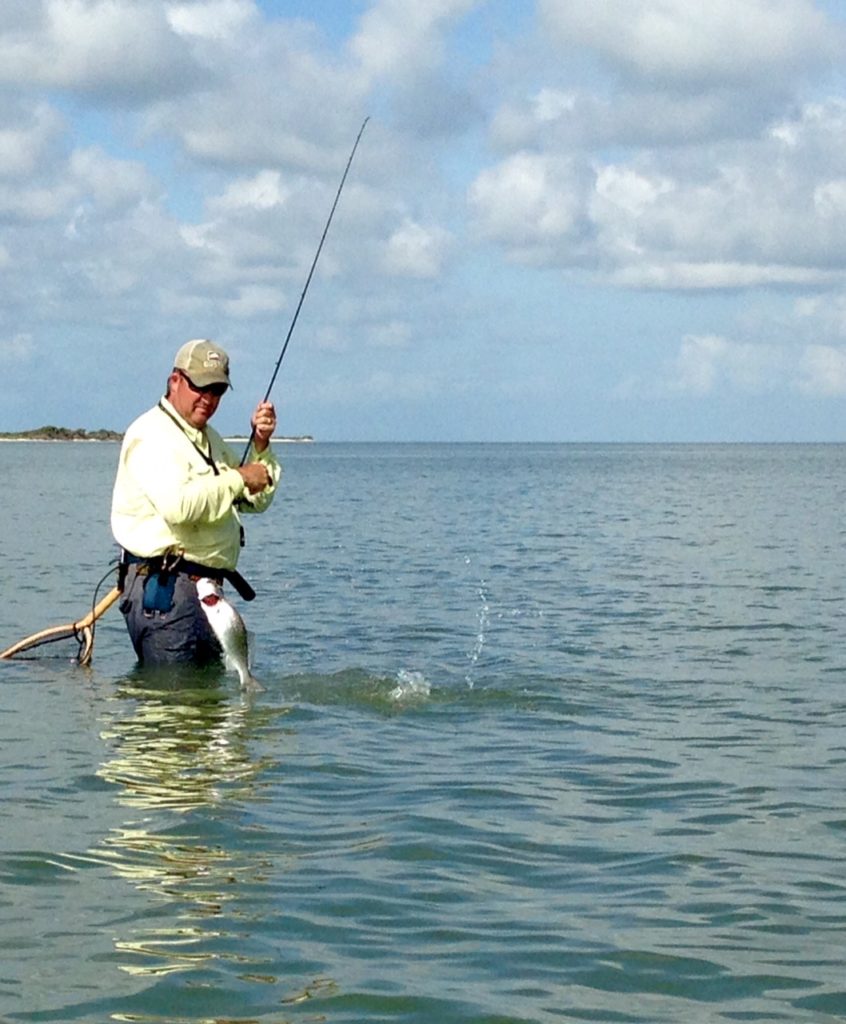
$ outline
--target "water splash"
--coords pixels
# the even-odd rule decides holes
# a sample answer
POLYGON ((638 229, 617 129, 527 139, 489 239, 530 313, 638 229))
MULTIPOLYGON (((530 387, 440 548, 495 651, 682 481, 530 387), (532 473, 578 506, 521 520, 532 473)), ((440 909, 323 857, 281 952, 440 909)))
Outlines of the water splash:
POLYGON ((486 591, 486 582, 482 580, 477 592, 480 603, 478 614, 478 620, 476 637, 474 645, 468 656, 470 664, 465 679, 468 687, 472 689, 474 685, 474 671, 484 647, 490 619, 490 608, 486 591))
POLYGON ((397 684, 391 693, 391 698, 396 701, 405 701, 429 697, 432 687, 421 672, 402 669, 397 674, 397 684))

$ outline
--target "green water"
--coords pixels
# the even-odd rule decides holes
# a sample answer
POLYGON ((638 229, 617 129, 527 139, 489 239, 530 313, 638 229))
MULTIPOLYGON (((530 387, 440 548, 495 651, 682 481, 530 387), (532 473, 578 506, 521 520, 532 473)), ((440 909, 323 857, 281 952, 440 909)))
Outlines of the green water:
MULTIPOLYGON (((0 662, 0 1020, 52 1022, 427 1024, 551 1024, 555 1022, 834 1022, 846 1018, 846 686, 842 529, 846 450, 838 446, 451 446, 315 445, 282 451, 287 473, 277 506, 251 528, 242 568, 261 596, 242 610, 256 636, 256 673, 267 689, 255 698, 241 696, 235 676, 199 675, 183 683, 138 674, 117 612, 101 621, 90 670, 74 665, 75 644, 54 646, 36 660, 0 662)), ((0 646, 83 613, 113 554, 106 517, 116 446, 3 444, 0 459, 8 497, 0 513, 3 566, 0 646)))

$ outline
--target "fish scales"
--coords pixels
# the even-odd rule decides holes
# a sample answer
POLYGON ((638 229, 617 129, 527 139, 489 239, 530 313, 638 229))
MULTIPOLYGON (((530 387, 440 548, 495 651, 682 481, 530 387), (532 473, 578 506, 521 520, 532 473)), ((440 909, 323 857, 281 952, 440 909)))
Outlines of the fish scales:
POLYGON ((243 689, 259 690, 264 689, 251 673, 250 662, 249 635, 245 624, 240 614, 224 596, 220 585, 211 579, 203 578, 196 583, 200 604, 223 651, 226 664, 238 673, 241 685, 243 689))

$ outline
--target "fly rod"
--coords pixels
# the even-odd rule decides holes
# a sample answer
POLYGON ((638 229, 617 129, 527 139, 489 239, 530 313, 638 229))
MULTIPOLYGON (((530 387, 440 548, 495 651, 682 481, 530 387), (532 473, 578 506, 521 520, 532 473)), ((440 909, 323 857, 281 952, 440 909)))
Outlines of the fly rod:
MULTIPOLYGON (((289 344, 326 238, 349 171, 359 143, 369 118, 367 116, 363 122, 353 145, 319 243, 283 345, 266 391, 263 401, 268 401, 277 377, 282 362, 289 344)), ((248 456, 255 432, 254 427, 249 438, 240 465, 244 465, 248 456)))

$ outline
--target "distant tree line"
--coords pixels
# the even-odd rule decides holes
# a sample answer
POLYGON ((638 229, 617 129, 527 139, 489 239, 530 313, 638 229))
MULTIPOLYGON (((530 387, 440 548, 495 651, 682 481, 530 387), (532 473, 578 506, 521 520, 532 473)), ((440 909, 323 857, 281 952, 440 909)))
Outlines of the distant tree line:
POLYGON ((49 425, 29 430, 16 432, 0 432, 0 439, 25 440, 54 440, 65 441, 88 440, 105 441, 122 440, 122 434, 110 430, 102 429, 91 431, 81 428, 74 429, 49 425))
MULTIPOLYGON (((104 429, 91 431, 81 428, 74 429, 50 425, 46 425, 41 427, 25 431, 11 432, 0 432, 0 440, 35 440, 68 441, 88 440, 97 441, 120 441, 123 437, 122 433, 104 429)), ((300 435, 280 439, 296 442, 313 442, 313 435, 300 435)))

